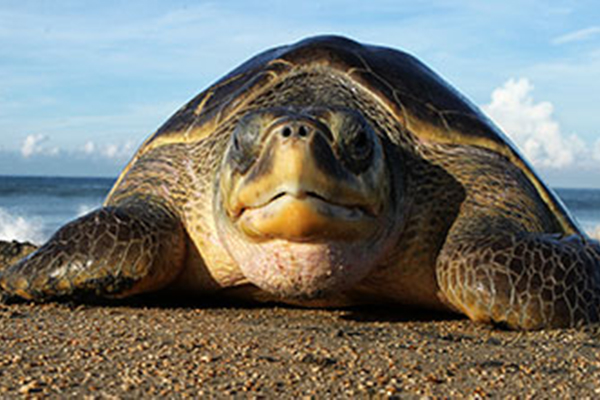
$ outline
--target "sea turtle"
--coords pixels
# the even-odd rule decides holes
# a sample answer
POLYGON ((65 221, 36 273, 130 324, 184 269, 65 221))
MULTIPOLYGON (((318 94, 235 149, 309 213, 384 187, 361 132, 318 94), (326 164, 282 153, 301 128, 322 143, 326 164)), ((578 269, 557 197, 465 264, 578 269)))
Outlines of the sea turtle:
POLYGON ((152 291, 185 296, 233 296, 244 300, 275 301, 302 306, 335 307, 364 304, 402 304, 462 312, 475 321, 495 323, 522 330, 593 323, 600 319, 600 245, 584 234, 555 195, 546 187, 505 136, 478 109, 417 59, 398 50, 363 44, 342 37, 320 36, 269 50, 250 59, 186 104, 144 143, 122 173, 102 207, 62 227, 44 246, 0 273, 0 285, 6 295, 39 301, 85 295, 119 298, 152 291))

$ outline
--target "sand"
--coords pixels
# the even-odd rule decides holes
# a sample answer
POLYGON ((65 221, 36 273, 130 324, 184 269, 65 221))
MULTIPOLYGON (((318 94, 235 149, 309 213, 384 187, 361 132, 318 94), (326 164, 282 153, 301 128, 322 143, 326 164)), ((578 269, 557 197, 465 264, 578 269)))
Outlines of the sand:
MULTIPOLYGON (((552 397, 600 397, 600 328, 566 329, 537 332, 513 332, 476 324, 459 316, 393 307, 376 307, 341 310, 311 310, 270 305, 252 307, 242 304, 205 302, 176 303, 150 296, 144 298, 100 304, 55 303, 41 304, 0 304, 0 398, 29 397, 128 398, 226 396, 280 398, 313 397, 317 398, 408 397, 552 397)), ((0 264, 7 265, 34 249, 31 245, 0 242, 0 264)))
POLYGON ((248 307, 232 304, 157 304, 140 300, 136 302, 97 305, 55 304, 16 304, 0 306, 0 397, 31 396, 110 398, 228 396, 281 398, 306 397, 388 397, 455 396, 482 397, 489 396, 600 397, 600 330, 558 330, 528 333, 509 332, 475 324, 461 317, 398 309, 364 308, 345 310, 309 310, 274 306, 248 307))

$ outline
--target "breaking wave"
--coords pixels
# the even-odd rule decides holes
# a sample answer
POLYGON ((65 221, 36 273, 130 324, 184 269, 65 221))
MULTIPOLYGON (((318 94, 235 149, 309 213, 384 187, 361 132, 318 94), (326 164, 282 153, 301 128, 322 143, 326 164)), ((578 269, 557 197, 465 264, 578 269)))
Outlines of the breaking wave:
POLYGON ((74 217, 78 218, 87 214, 96 209, 100 206, 100 204, 84 203, 80 204, 77 208, 77 213, 74 217))
POLYGON ((0 240, 10 241, 14 240, 21 241, 27 241, 38 244, 44 241, 43 226, 42 221, 38 218, 26 218, 22 216, 10 214, 0 207, 0 240))
POLYGON ((599 241, 600 241, 600 225, 597 226, 589 231, 590 236, 595 239, 599 241))

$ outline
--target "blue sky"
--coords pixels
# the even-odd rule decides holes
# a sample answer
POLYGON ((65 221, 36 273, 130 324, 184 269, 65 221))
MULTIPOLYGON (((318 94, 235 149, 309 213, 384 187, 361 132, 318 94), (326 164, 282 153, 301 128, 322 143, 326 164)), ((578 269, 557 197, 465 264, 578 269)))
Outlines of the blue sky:
POLYGON ((25 1, 0 0, 0 174, 32 174, 116 176, 141 142, 184 103, 215 80, 257 52, 310 35, 329 33, 343 34, 361 41, 405 49, 424 61, 487 112, 527 154, 541 174, 554 186, 600 186, 600 7, 596 1, 536 1, 532 0, 476 1, 322 1, 316 2, 256 1, 85 1, 25 1))

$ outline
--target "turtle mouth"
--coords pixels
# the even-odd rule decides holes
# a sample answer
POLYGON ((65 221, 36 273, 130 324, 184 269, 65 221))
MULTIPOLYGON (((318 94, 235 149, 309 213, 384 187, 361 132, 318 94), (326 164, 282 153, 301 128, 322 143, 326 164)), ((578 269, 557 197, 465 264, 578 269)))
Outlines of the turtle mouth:
POLYGON ((255 205, 239 205, 234 212, 233 218, 237 220, 246 212, 250 212, 276 204, 280 201, 290 198, 312 203, 324 211, 330 211, 331 216, 335 217, 353 219, 365 217, 376 218, 376 212, 373 208, 367 205, 357 204, 345 204, 329 200, 324 196, 312 191, 302 191, 298 193, 293 193, 286 191, 281 191, 271 197, 266 201, 255 205))
POLYGON ((279 191, 265 201, 250 205, 238 205, 233 212, 232 219, 245 235, 255 239, 273 239, 277 238, 300 242, 326 240, 351 240, 362 236, 374 226, 374 221, 377 217, 377 212, 373 207, 363 204, 346 204, 332 201, 313 191, 301 191, 297 192, 279 191))

